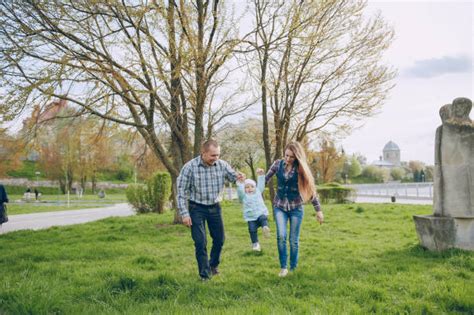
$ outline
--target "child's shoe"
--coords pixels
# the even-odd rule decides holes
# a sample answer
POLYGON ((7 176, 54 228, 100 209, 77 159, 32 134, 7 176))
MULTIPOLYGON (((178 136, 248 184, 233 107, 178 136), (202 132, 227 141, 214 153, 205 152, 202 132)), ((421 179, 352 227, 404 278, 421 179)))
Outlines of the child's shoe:
POLYGON ((260 252, 261 250, 260 244, 257 242, 252 244, 252 249, 253 251, 257 251, 260 252))
POLYGON ((268 226, 264 226, 262 229, 263 233, 263 236, 267 238, 270 236, 270 230, 268 226))

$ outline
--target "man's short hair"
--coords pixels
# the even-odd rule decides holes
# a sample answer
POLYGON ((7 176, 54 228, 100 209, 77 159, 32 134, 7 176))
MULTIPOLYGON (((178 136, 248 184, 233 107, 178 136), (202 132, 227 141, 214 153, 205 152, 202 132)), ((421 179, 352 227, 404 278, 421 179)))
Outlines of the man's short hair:
POLYGON ((219 145, 217 141, 213 139, 209 139, 202 143, 201 147, 201 151, 204 152, 208 151, 211 146, 216 148, 220 146, 219 145))

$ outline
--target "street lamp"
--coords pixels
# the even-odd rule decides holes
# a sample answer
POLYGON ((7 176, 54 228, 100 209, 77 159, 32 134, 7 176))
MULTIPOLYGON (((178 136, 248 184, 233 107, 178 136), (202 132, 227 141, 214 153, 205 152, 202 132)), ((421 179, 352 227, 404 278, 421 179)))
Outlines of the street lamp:
POLYGON ((36 176, 36 186, 38 186, 38 178, 41 173, 38 171, 35 172, 36 176))

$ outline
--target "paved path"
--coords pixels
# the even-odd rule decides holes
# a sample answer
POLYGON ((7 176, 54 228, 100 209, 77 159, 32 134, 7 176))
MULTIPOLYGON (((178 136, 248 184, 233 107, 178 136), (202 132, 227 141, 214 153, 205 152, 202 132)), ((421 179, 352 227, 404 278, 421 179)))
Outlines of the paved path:
MULTIPOLYGON (((376 197, 362 196, 358 196, 355 200, 356 203, 392 203, 390 197, 376 197)), ((396 204, 407 204, 428 205, 433 205, 433 201, 428 199, 412 199, 400 198, 396 198, 396 204)))
POLYGON ((109 217, 120 216, 130 216, 135 214, 129 204, 121 203, 108 207, 94 208, 90 209, 47 212, 29 214, 13 215, 9 215, 9 221, 0 227, 0 234, 8 233, 8 232, 20 230, 34 230, 45 229, 54 226, 60 226, 77 224, 95 221, 109 217))

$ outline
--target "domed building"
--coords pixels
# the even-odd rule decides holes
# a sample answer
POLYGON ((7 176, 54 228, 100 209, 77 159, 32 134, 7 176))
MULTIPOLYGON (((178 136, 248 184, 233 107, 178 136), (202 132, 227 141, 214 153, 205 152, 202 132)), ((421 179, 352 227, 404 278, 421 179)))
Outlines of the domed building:
POLYGON ((399 146, 395 143, 393 141, 389 141, 384 147, 383 150, 383 154, 378 161, 375 161, 371 164, 380 167, 390 168, 397 167, 401 165, 400 150, 399 146))
POLYGON ((387 161, 391 163, 396 166, 400 166, 400 149, 398 145, 392 141, 390 141, 384 146, 383 153, 383 160, 387 161))

